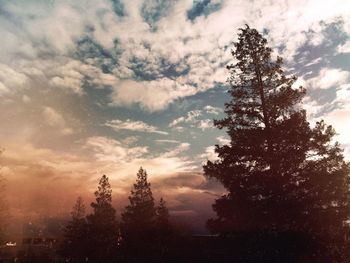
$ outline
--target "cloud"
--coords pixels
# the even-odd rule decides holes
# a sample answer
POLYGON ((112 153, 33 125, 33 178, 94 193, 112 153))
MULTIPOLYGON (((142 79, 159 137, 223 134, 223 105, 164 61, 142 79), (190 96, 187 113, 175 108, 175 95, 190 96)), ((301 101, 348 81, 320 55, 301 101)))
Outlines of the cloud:
POLYGON ((95 156, 99 161, 122 162, 127 162, 142 156, 149 151, 148 150, 147 147, 126 147, 119 141, 100 136, 92 137, 88 138, 86 143, 86 147, 91 148, 96 152, 95 156))
POLYGON ((326 89, 339 86, 345 83, 349 80, 350 74, 348 71, 345 71, 338 69, 322 68, 319 73, 319 75, 311 79, 307 80, 307 83, 310 88, 315 89, 326 89))
POLYGON ((203 163, 206 163, 207 160, 212 161, 218 160, 218 157, 216 153, 215 152, 215 146, 208 146, 207 148, 206 146, 204 153, 199 155, 199 158, 201 158, 203 163))
POLYGON ((203 131, 207 129, 214 128, 213 121, 210 119, 206 119, 204 120, 200 120, 198 126, 198 128, 202 129, 203 131))
POLYGON ((350 53, 350 40, 349 40, 343 44, 338 46, 337 48, 337 52, 340 53, 350 53))
POLYGON ((119 0, 111 0, 113 5, 113 9, 115 13, 119 16, 121 16, 121 17, 126 15, 125 12, 125 8, 123 2, 122 2, 119 0))
POLYGON ((171 157, 176 156, 181 153, 185 151, 189 150, 190 146, 190 144, 188 143, 182 143, 173 149, 169 151, 164 154, 165 157, 171 157))
POLYGON ((350 159, 350 153, 349 149, 350 143, 349 136, 347 136, 349 129, 350 103, 350 84, 349 83, 338 86, 335 91, 335 98, 330 101, 326 103, 319 103, 315 100, 310 97, 306 97, 304 103, 304 107, 307 111, 308 115, 308 120, 313 123, 320 120, 320 119, 324 119, 328 125, 332 125, 335 129, 337 133, 335 139, 339 141, 341 145, 345 150, 345 155, 346 159, 350 159))
POLYGON ((58 63, 62 64, 57 66, 51 65, 48 76, 50 76, 49 85, 53 87, 56 87, 68 90, 74 93, 81 95, 84 93, 83 89, 83 85, 85 82, 90 84, 92 87, 99 88, 107 86, 113 86, 118 84, 118 80, 113 74, 103 73, 101 69, 92 65, 75 60, 71 59, 64 59, 58 63))
POLYGON ((156 140, 156 142, 163 143, 175 143, 173 144, 181 143, 179 141, 175 140, 156 140))
MULTIPOLYGON (((350 34, 350 1, 295 0, 292 5, 287 1, 223 1, 219 0, 185 1, 133 1, 109 0, 76 2, 68 1, 1 1, 0 33, 4 40, 0 52, 0 119, 7 126, 1 128, 1 147, 5 148, 4 162, 11 190, 11 198, 22 210, 26 205, 28 214, 36 213, 40 207, 48 207, 52 213, 65 212, 78 194, 92 195, 100 175, 104 173, 110 176, 118 201, 123 199, 132 185, 138 166, 146 167, 154 186, 168 182, 165 188, 160 187, 154 192, 161 191, 169 197, 171 206, 178 214, 192 214, 205 219, 214 195, 202 202, 205 183, 200 172, 203 159, 215 159, 214 147, 196 143, 180 143, 191 135, 186 127, 203 128, 204 135, 210 119, 222 111, 210 104, 219 93, 215 87, 224 86, 228 74, 224 66, 231 60, 230 50, 238 28, 248 23, 262 32, 268 32, 267 38, 274 51, 285 59, 286 71, 296 71, 303 75, 300 79, 311 92, 307 102, 311 113, 318 118, 324 117, 341 134, 338 138, 348 150, 348 132, 349 78, 346 58, 349 45, 345 38, 350 34), (97 124, 111 118, 117 110, 121 120, 126 119, 131 128, 139 131, 163 134, 167 133, 141 120, 144 115, 157 118, 157 123, 171 119, 169 126, 177 134, 176 140, 145 140, 144 136, 123 138, 120 132, 105 138, 107 128, 97 124), (205 107, 181 116, 184 109, 173 107, 185 101, 192 105, 203 98, 205 107), (329 37, 327 30, 334 30, 344 37, 340 39, 329 37), (74 136, 60 136, 65 133, 66 128, 74 130, 74 136), (127 120, 126 116, 137 116, 140 121, 127 120), (327 96, 327 102, 323 103, 317 95, 327 96), (299 66, 305 66, 311 74, 305 74, 299 66), (135 106, 145 111, 141 114, 135 106)), ((229 140, 218 136, 219 143, 224 144, 229 140)), ((113 123, 120 128, 120 123, 113 123)))
POLYGON ((119 85, 114 87, 114 90, 112 96, 112 104, 123 106, 140 105, 140 107, 150 112, 153 112, 163 110, 171 103, 176 99, 196 94, 197 93, 197 89, 191 85, 183 84, 177 82, 173 80, 167 78, 164 78, 151 81, 141 81, 141 82, 130 80, 122 81, 119 85))
POLYGON ((166 15, 170 8, 172 3, 172 1, 168 0, 145 0, 141 8, 141 14, 145 21, 152 27, 154 27, 154 24, 158 21, 164 16, 166 15))
POLYGON ((2 145, 5 149, 1 157, 2 171, 2 176, 6 177, 7 196, 10 212, 14 219, 23 218, 21 217, 30 218, 57 216, 67 215, 72 204, 77 195, 81 195, 85 196, 88 192, 89 183, 89 179, 95 175, 92 162, 83 156, 66 153, 45 148, 37 147, 32 144, 24 142, 22 137, 17 144, 11 141, 6 142, 2 141, 2 145))
POLYGON ((222 109, 217 107, 214 107, 210 105, 206 105, 204 108, 204 109, 207 113, 217 115, 221 112, 222 112, 222 109))
MULTIPOLYGON (((205 147, 204 152, 205 153, 199 154, 197 158, 201 160, 204 165, 208 160, 211 161, 215 161, 219 159, 219 158, 216 152, 215 151, 215 146, 207 146, 209 147, 205 147)), ((220 136, 216 138, 222 146, 223 145, 227 145, 230 143, 230 139, 224 136, 220 136)))
POLYGON ((18 72, 12 68, 5 64, 0 64, 0 96, 3 94, 12 93, 18 90, 19 89, 23 89, 29 80, 27 76, 25 74, 18 72))
POLYGON ((224 136, 220 136, 216 138, 219 142, 219 143, 223 145, 227 145, 229 144, 231 140, 228 138, 224 136))
MULTIPOLYGON (((192 128, 193 127, 196 127, 200 129, 205 130, 211 128, 213 128, 213 123, 211 119, 201 119, 199 118, 203 116, 203 111, 199 110, 193 110, 188 112, 186 116, 182 116, 175 119, 169 124, 169 127, 175 128, 179 128, 178 124, 190 124, 192 128)), ((210 106, 207 106, 203 109, 205 109, 206 113, 212 114, 216 114, 219 108, 215 108, 210 106)), ((180 129, 181 131, 181 126, 180 129)))
POLYGON ((153 126, 141 121, 135 121, 128 119, 124 121, 117 119, 109 121, 108 120, 105 124, 105 126, 111 127, 113 129, 117 131, 122 130, 126 130, 142 132, 155 133, 165 135, 169 134, 168 133, 163 131, 158 130, 155 126, 153 126))
POLYGON ((110 175, 113 180, 117 180, 120 189, 125 189, 124 187, 130 187, 131 184, 130 177, 136 174, 138 167, 142 166, 150 173, 150 181, 156 181, 162 178, 171 176, 170 173, 187 172, 197 169, 197 166, 187 157, 178 156, 189 149, 190 144, 186 143, 182 143, 161 153, 155 154, 151 154, 148 149, 148 147, 142 146, 133 147, 133 146, 122 144, 120 141, 105 137, 98 136, 96 137, 91 137, 86 141, 85 148, 92 150, 94 156, 97 160, 100 171, 110 175))
POLYGON ((56 128, 58 128, 61 134, 66 135, 72 134, 73 132, 73 130, 71 128, 67 127, 66 122, 62 116, 62 115, 58 113, 55 109, 46 106, 46 107, 43 108, 43 115, 44 119, 49 126, 56 128))
POLYGON ((222 1, 208 0, 195 0, 191 9, 187 11, 187 15, 188 19, 192 20, 192 21, 196 19, 199 16, 203 16, 201 15, 207 16, 213 12, 214 12, 220 9, 221 7, 222 1))
POLYGON ((179 125, 177 124, 186 123, 190 123, 197 122, 197 118, 202 115, 200 110, 194 110, 189 112, 188 112, 186 116, 184 116, 174 119, 169 125, 169 127, 173 127, 179 125))

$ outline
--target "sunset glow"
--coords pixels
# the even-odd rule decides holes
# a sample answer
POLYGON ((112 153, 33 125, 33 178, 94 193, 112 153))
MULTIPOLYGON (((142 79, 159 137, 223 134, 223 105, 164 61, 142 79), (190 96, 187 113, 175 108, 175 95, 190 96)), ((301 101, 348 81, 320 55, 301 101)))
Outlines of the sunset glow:
POLYGON ((68 216, 77 196, 82 196, 88 205, 92 199, 99 178, 104 174, 108 175, 113 191, 113 203, 119 216, 125 205, 137 172, 141 166, 147 170, 153 193, 157 200, 164 196, 172 216, 188 221, 203 231, 206 220, 213 215, 211 206, 215 198, 226 192, 222 185, 203 176, 203 162, 215 159, 214 144, 224 145, 229 142, 225 131, 213 127, 213 119, 223 118, 224 103, 229 101, 226 65, 232 63, 232 42, 237 40, 237 30, 246 23, 263 33, 276 55, 280 54, 284 59, 286 72, 299 76, 296 84, 307 88, 307 95, 304 101, 310 123, 323 119, 334 126, 346 158, 350 159, 350 1, 341 0, 245 1, 213 0, 203 1, 181 0, 177 1, 127 0, 72 1, 16 0, 0 2, 0 34, 2 38, 0 53, 0 123, 1 173, 6 182, 6 193, 10 215, 15 219, 32 220, 45 216, 68 216))

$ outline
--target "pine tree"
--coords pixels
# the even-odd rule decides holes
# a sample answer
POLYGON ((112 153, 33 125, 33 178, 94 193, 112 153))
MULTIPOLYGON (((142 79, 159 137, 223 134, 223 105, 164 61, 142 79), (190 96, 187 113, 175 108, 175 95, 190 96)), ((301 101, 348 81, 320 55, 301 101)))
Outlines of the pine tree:
POLYGON ((98 189, 95 193, 96 201, 90 204, 93 209, 93 213, 87 216, 87 220, 89 231, 88 235, 90 240, 89 248, 90 258, 95 262, 110 262, 115 254, 117 249, 118 227, 116 217, 116 212, 112 205, 112 190, 107 176, 103 175, 100 179, 98 189))
POLYGON ((166 248, 169 246, 168 241, 175 237, 175 232, 173 226, 170 221, 170 217, 168 208, 166 207, 166 203, 163 198, 160 198, 159 204, 156 208, 156 209, 155 232, 158 239, 159 245, 161 247, 166 248))
POLYGON ((139 239, 143 238, 147 239, 148 236, 153 229, 156 215, 156 211, 150 183, 147 180, 147 172, 141 167, 138 172, 136 182, 129 198, 130 204, 125 207, 125 211, 122 215, 123 226, 123 230, 126 239, 132 239, 136 238, 139 239))
POLYGON ((162 197, 159 202, 159 204, 156 208, 156 222, 157 226, 161 228, 168 227, 170 223, 169 220, 169 212, 167 206, 166 208, 166 203, 162 197))
POLYGON ((86 209, 82 198, 80 197, 78 197, 71 213, 73 221, 76 220, 85 220, 85 209, 86 209))
POLYGON ((84 262, 87 256, 86 251, 86 247, 88 244, 87 236, 88 232, 87 223, 85 217, 85 206, 81 197, 78 197, 76 202, 71 213, 72 217, 71 221, 69 222, 64 231, 64 236, 60 252, 61 256, 62 255, 66 258, 71 260, 74 262, 84 262))
POLYGON ((220 129, 226 128, 230 139, 229 145, 216 146, 215 151, 220 159, 214 162, 208 161, 204 168, 205 176, 215 178, 223 184, 229 193, 216 200, 213 208, 217 214, 217 218, 208 221, 208 226, 212 232, 225 234, 241 232, 262 232, 279 233, 290 231, 306 234, 310 239, 320 241, 326 247, 333 242, 341 242, 342 238, 341 232, 345 230, 345 222, 349 217, 349 164, 345 162, 339 144, 331 144, 335 133, 332 127, 321 121, 312 129, 306 119, 306 112, 301 107, 300 103, 306 92, 302 87, 297 88, 291 87, 296 80, 295 76, 286 76, 282 68, 283 61, 279 56, 274 62, 271 57, 272 51, 267 45, 266 39, 254 29, 245 26, 239 34, 238 42, 234 44, 232 55, 237 62, 228 66, 230 73, 229 77, 231 101, 225 104, 226 118, 213 122, 220 129))
MULTIPOLYGON (((1 168, 2 168, 0 165, 0 244, 5 241, 5 236, 6 236, 5 232, 6 226, 8 222, 8 209, 6 201, 6 197, 5 193, 6 189, 4 180, 5 180, 1 172, 1 168)), ((0 147, 0 157, 3 151, 0 147)))

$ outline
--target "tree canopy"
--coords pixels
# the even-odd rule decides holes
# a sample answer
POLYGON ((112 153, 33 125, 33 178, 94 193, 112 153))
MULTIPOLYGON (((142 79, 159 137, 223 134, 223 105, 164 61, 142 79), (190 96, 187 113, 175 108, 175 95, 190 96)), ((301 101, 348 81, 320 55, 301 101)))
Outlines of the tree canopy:
POLYGON ((95 193, 96 200, 90 204, 93 209, 93 213, 87 216, 88 232, 90 242, 89 247, 90 257, 97 262, 102 262, 100 261, 108 262, 112 259, 112 255, 116 253, 117 245, 118 230, 118 226, 116 218, 116 212, 112 205, 112 190, 107 176, 103 175, 100 180, 97 191, 95 193))
POLYGON ((231 100, 225 104, 226 117, 220 120, 215 120, 214 124, 220 129, 226 129, 230 140, 229 144, 220 146, 216 145, 215 151, 219 158, 215 161, 208 161, 204 167, 205 176, 215 178, 223 184, 229 193, 216 200, 213 206, 218 218, 208 220, 208 226, 211 231, 224 234, 241 232, 262 231, 278 232, 293 231, 305 233, 314 239, 325 240, 330 243, 342 240, 342 235, 349 217, 349 164, 345 162, 339 144, 334 142, 335 130, 321 120, 312 128, 306 118, 306 112, 302 108, 301 102, 306 93, 303 87, 293 87, 297 77, 285 75, 282 57, 272 60, 272 49, 267 46, 267 40, 256 30, 247 26, 240 30, 232 55, 235 62, 227 67, 230 72, 229 83, 231 100))
POLYGON ((64 236, 60 251, 60 252, 64 257, 72 260, 75 262, 85 262, 87 255, 86 251, 86 247, 88 244, 88 232, 87 223, 85 217, 85 206, 83 201, 81 197, 78 197, 76 202, 71 213, 72 217, 66 227, 64 231, 64 236))
POLYGON ((141 167, 138 172, 136 182, 133 186, 129 200, 130 204, 126 206, 122 218, 124 229, 128 234, 129 236, 133 233, 139 233, 144 232, 151 229, 154 225, 154 221, 156 217, 156 210, 150 184, 147 179, 147 172, 141 167))

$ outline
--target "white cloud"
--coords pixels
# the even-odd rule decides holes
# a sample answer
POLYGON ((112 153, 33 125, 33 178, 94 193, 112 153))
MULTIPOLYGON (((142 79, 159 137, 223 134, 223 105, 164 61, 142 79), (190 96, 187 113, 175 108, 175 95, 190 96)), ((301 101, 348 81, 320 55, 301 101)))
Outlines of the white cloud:
POLYGON ((86 146, 94 149, 96 158, 100 161, 121 162, 127 162, 140 157, 147 153, 148 151, 147 147, 126 147, 119 141, 100 136, 98 137, 91 137, 87 139, 86 146))
POLYGON ((67 88, 74 92, 74 93, 81 94, 83 93, 81 86, 82 86, 82 79, 83 77, 80 73, 78 78, 78 76, 74 78, 74 77, 65 76, 61 77, 54 77, 49 81, 49 85, 53 87, 66 88, 67 88))
POLYGON ((22 89, 29 80, 27 76, 25 74, 18 72, 12 68, 5 64, 0 64, 0 95, 8 93, 12 93, 18 90, 18 89, 22 89))
POLYGON ((59 61, 60 65, 50 65, 51 67, 47 69, 50 80, 49 81, 49 85, 53 87, 57 87, 69 90, 74 93, 83 94, 83 90, 82 86, 85 81, 89 82, 92 87, 98 88, 106 86, 114 86, 118 84, 118 79, 114 75, 110 74, 103 73, 100 68, 94 66, 89 64, 83 63, 77 60, 69 59, 62 59, 62 61, 59 61))
POLYGON ((215 152, 215 146, 208 146, 207 148, 206 146, 204 153, 199 155, 199 157, 202 161, 202 163, 206 163, 207 160, 211 161, 215 161, 218 160, 218 157, 216 153, 215 152))
POLYGON ((193 123, 198 122, 197 118, 201 116, 202 112, 199 110, 192 110, 194 111, 189 111, 186 116, 182 116, 173 120, 169 125, 169 127, 173 127, 179 125, 177 124, 186 123, 193 123))
POLYGON ((214 107, 210 105, 208 105, 204 107, 204 109, 207 113, 212 114, 218 115, 221 111, 222 113, 222 109, 217 107, 214 107))
POLYGON ((216 138, 218 139, 216 140, 218 140, 220 144, 224 145, 228 145, 230 143, 230 139, 224 136, 220 136, 216 138))
MULTIPOLYGON (((198 155, 199 161, 200 159, 203 164, 205 163, 209 160, 210 161, 215 161, 219 159, 219 158, 216 152, 215 151, 215 146, 209 146, 204 148, 204 153, 198 155)), ((231 140, 224 136, 220 136, 216 138, 222 146, 223 145, 229 145, 230 141, 231 140)))
POLYGON ((135 121, 128 119, 124 121, 117 119, 109 121, 107 121, 104 125, 110 127, 116 131, 121 130, 128 130, 142 132, 156 133, 164 135, 166 135, 169 133, 162 131, 158 130, 155 126, 150 125, 141 121, 135 121))
MULTIPOLYGON (((203 130, 211 128, 213 128, 213 121, 210 119, 201 119, 199 118, 203 115, 203 111, 199 110, 193 110, 188 112, 186 116, 182 116, 175 119, 168 126, 178 130, 179 126, 177 125, 186 123, 191 125, 191 127, 196 127, 203 130)), ((210 113, 214 112, 215 115, 218 109, 210 106, 208 107, 209 106, 205 107, 206 112, 210 113)), ((181 131, 182 127, 180 127, 181 131)))
POLYGON ((198 128, 203 129, 201 130, 211 129, 209 128, 214 128, 213 123, 213 121, 209 119, 204 119, 206 120, 200 120, 198 124, 198 128))
POLYGON ((349 150, 350 142, 348 134, 350 129, 349 122, 350 124, 350 84, 344 84, 337 87, 336 94, 336 98, 331 102, 323 104, 319 104, 314 100, 309 97, 305 98, 303 106, 307 111, 308 115, 308 119, 313 123, 323 118, 328 125, 332 125, 335 129, 337 133, 334 139, 338 140, 345 149, 345 155, 348 160, 350 159, 350 152, 349 150), (320 115, 321 112, 327 110, 322 116, 318 116, 318 118, 315 118, 316 115, 320 115))
POLYGON ((198 168, 186 157, 179 157, 178 155, 189 149, 190 144, 186 143, 182 143, 176 147, 172 148, 165 152, 160 153, 156 155, 150 154, 147 147, 134 147, 128 146, 116 140, 99 136, 97 137, 90 137, 86 142, 85 148, 93 150, 95 156, 99 163, 100 170, 111 175, 113 177, 120 179, 120 184, 122 185, 126 182, 130 185, 130 177, 136 173, 135 169, 138 167, 143 166, 149 173, 152 177, 151 181, 156 180, 158 176, 162 178, 170 176, 174 173, 190 171, 198 168))
POLYGON ((175 140, 156 140, 156 142, 163 143, 175 143, 173 144, 181 143, 179 141, 175 140))
POLYGON ((340 53, 350 53, 350 40, 349 40, 343 44, 338 46, 337 48, 337 52, 340 53))
POLYGON ((163 154, 163 156, 167 157, 171 157, 176 156, 181 153, 185 151, 189 150, 190 146, 190 144, 188 143, 182 143, 173 149, 163 154))
MULTIPOLYGON (((333 22, 340 17, 344 20, 344 30, 350 29, 349 14, 345 11, 349 4, 345 1, 336 0, 329 10, 329 3, 312 0, 299 0, 291 5, 286 2, 270 2, 266 1, 254 2, 241 1, 233 3, 229 1, 223 2, 221 9, 207 16, 198 17, 194 22, 187 20, 187 11, 192 5, 191 1, 178 1, 172 4, 165 17, 158 21, 156 32, 151 32, 149 26, 140 15, 142 1, 124 1, 126 16, 121 18, 115 15, 110 1, 86 2, 78 4, 65 2, 45 3, 36 3, 29 1, 20 5, 14 2, 5 4, 4 10, 23 19, 22 27, 15 26, 4 19, 0 32, 9 40, 2 51, 4 57, 13 56, 7 60, 12 61, 18 51, 24 58, 38 58, 38 54, 54 54, 58 56, 69 56, 75 48, 76 41, 82 37, 87 35, 108 51, 114 51, 114 40, 118 37, 118 51, 122 51, 112 75, 99 72, 90 65, 79 65, 69 68, 70 65, 58 65, 59 72, 50 76, 44 68, 45 75, 49 76, 48 80, 49 85, 68 89, 78 94, 84 93, 81 87, 86 76, 91 76, 90 84, 97 87, 108 85, 113 87, 112 104, 127 106, 135 104, 151 112, 162 110, 179 98, 187 97, 214 87, 216 83, 224 83, 228 74, 223 65, 231 59, 230 52, 223 47, 230 45, 237 28, 247 22, 259 29, 265 28, 269 30, 269 39, 272 46, 286 45, 282 56, 291 61, 298 48, 308 41, 315 46, 324 41, 322 31, 327 23, 333 22), (134 81, 135 73, 132 69, 132 59, 146 61, 147 65, 142 70, 153 75, 157 79, 149 81, 134 81), (164 61, 166 66, 171 65, 177 70, 190 69, 185 74, 174 79, 168 79, 163 75, 164 61), (87 32, 87 25, 95 30, 87 32), (276 19, 281 22, 275 24, 276 19)), ((6 85, 1 84, 0 89, 5 90, 6 85)))
POLYGON ((176 81, 166 78, 156 79, 158 80, 148 81, 141 81, 139 82, 132 80, 121 81, 117 86, 114 86, 114 90, 112 96, 112 104, 126 106, 130 106, 135 104, 139 105, 146 110, 151 112, 163 110, 171 103, 176 99, 196 94, 197 90, 193 86, 185 84, 181 84, 181 82, 176 81))
POLYGON ((319 75, 311 79, 307 80, 307 83, 310 88, 315 89, 326 89, 339 86, 345 83, 349 80, 350 74, 349 72, 338 69, 322 68, 320 71, 319 75))

